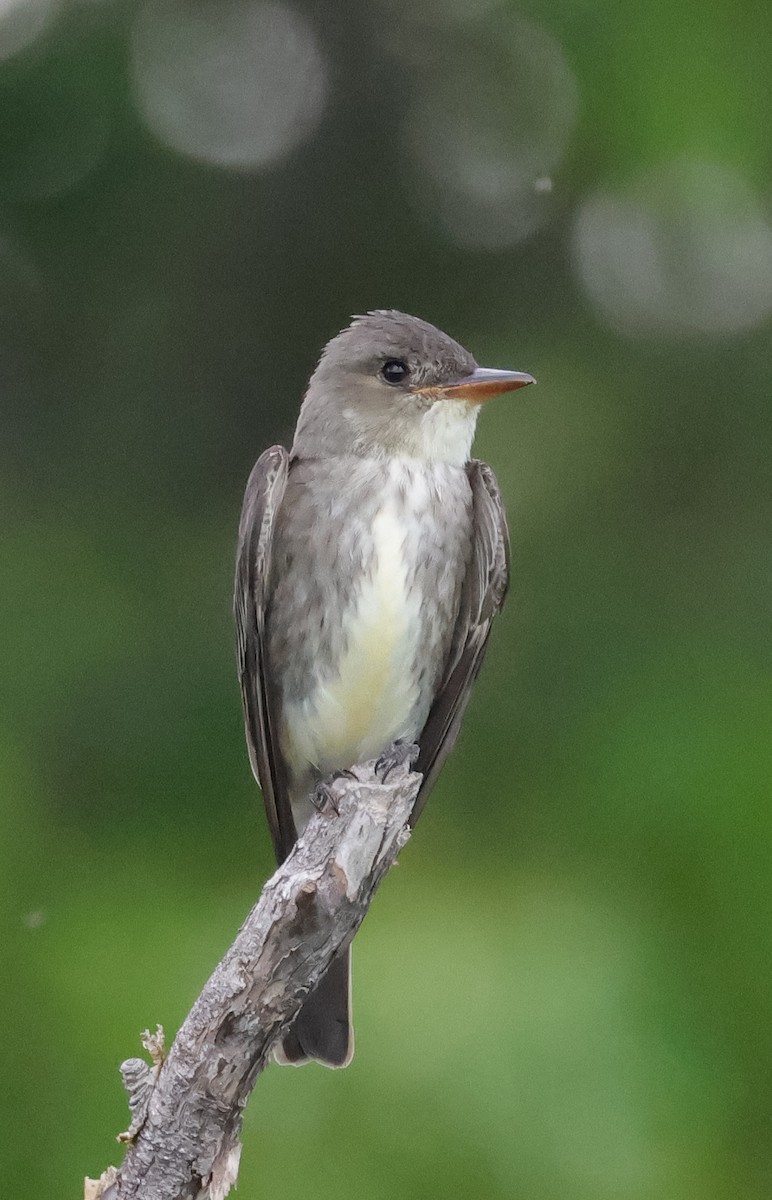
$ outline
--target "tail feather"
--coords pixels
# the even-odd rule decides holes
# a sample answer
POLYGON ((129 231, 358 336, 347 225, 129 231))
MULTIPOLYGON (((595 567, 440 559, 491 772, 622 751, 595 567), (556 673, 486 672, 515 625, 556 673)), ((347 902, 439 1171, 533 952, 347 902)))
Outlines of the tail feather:
POLYGON ((331 1068, 343 1068, 351 1062, 354 1050, 354 1033, 351 1021, 351 950, 349 946, 334 960, 318 987, 307 998, 292 1027, 274 1051, 274 1059, 281 1064, 301 1065, 313 1059, 331 1068))

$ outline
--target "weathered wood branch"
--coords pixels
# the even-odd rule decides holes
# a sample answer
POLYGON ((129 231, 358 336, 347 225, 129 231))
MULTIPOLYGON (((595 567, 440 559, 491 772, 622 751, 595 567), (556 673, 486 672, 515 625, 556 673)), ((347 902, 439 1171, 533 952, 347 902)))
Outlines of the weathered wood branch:
POLYGON ((87 1197, 102 1200, 223 1200, 237 1178, 243 1110, 257 1078, 268 1062, 271 1048, 292 1023, 306 997, 323 976, 338 949, 348 944, 363 920, 378 885, 409 836, 408 821, 422 777, 404 765, 392 766, 385 779, 370 762, 334 782, 330 791, 338 814, 315 814, 287 861, 271 877, 232 945, 208 981, 181 1028, 165 1061, 159 1041, 146 1034, 145 1044, 154 1057, 154 1068, 131 1059, 121 1067, 132 1110, 132 1125, 123 1138, 131 1142, 120 1169, 110 1168, 98 1181, 87 1181, 87 1197))

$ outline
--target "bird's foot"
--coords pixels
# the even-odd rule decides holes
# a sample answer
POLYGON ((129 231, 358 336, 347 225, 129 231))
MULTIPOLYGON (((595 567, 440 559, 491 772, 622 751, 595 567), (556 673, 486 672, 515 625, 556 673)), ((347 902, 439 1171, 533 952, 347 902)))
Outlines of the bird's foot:
POLYGON ((381 781, 385 783, 394 769, 401 767, 413 768, 419 753, 419 745, 406 739, 396 739, 381 755, 375 762, 375 772, 381 781))
POLYGON ((320 813, 339 815, 339 805, 334 789, 334 785, 337 780, 343 778, 350 779, 355 777, 350 770, 341 770, 333 772, 316 783, 310 797, 311 802, 316 810, 320 813))

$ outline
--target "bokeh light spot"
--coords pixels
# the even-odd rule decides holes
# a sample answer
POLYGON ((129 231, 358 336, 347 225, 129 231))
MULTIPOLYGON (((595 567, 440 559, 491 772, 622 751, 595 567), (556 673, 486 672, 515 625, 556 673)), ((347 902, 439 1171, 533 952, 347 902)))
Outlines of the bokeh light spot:
POLYGON ((327 85, 326 64, 312 30, 302 16, 284 3, 259 3, 252 0, 220 0, 216 5, 203 0, 149 0, 141 11, 134 30, 132 65, 137 104, 147 125, 159 140, 185 155, 224 168, 245 170, 259 168, 282 158, 314 131, 323 114, 327 85))
POLYGON ((407 139, 417 171, 422 202, 437 213, 447 233, 461 245, 502 248, 526 238, 550 219, 554 207, 553 174, 562 158, 575 125, 578 105, 577 85, 559 44, 541 26, 499 13, 494 21, 484 20, 454 36, 446 34, 435 60, 428 49, 425 68, 416 82, 417 92, 408 120, 407 139))
POLYGON ((682 337, 692 335, 737 334, 754 328, 772 313, 772 228, 752 190, 739 174, 726 167, 700 161, 679 161, 649 172, 624 191, 599 191, 587 199, 578 214, 574 237, 575 262, 581 281, 598 314, 613 328, 630 335, 682 337))
POLYGON ((10 58, 23 50, 38 38, 58 9, 58 0, 0 0, 0 61, 10 58))

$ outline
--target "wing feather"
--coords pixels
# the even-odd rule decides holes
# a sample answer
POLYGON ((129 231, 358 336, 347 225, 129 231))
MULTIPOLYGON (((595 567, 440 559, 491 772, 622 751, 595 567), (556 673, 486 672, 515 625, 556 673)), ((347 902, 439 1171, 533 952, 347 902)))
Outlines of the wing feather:
POLYGON ((289 800, 285 768, 278 742, 276 704, 266 670, 264 637, 273 534, 277 513, 284 495, 289 467, 289 454, 282 446, 274 446, 263 453, 252 470, 246 488, 239 529, 234 596, 234 610, 237 632, 237 656, 247 742, 252 769, 261 787, 268 822, 278 862, 282 862, 297 838, 289 800))
POLYGON ((473 460, 466 466, 473 497, 473 539, 472 554, 463 585, 461 600, 448 662, 425 725, 419 738, 419 754, 416 767, 424 776, 411 819, 414 824, 422 810, 443 763, 455 744, 464 712, 483 661, 493 620, 503 606, 509 583, 509 538, 505 512, 495 475, 487 464, 473 460))

